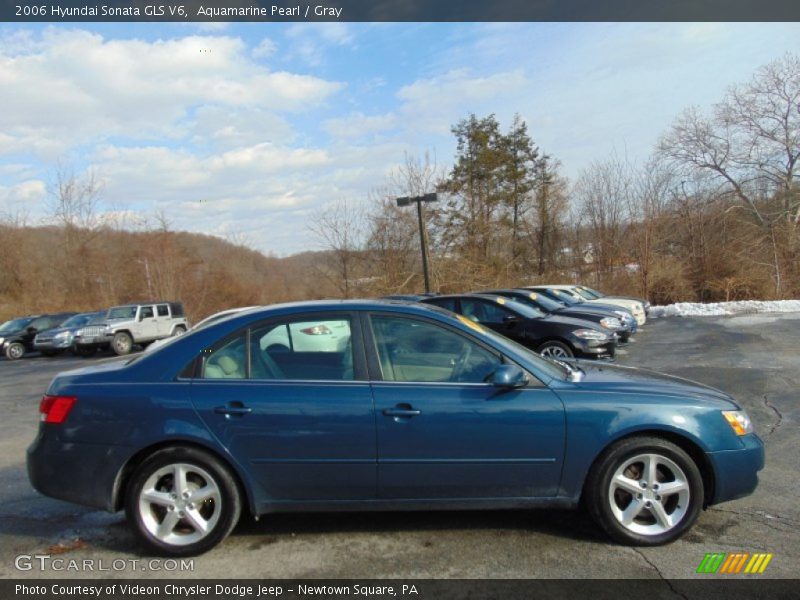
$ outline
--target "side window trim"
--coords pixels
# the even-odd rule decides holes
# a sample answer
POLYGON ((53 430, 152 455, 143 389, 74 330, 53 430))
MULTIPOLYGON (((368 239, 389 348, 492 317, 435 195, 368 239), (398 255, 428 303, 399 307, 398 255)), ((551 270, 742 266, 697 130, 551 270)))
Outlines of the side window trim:
POLYGON ((373 334, 372 316, 385 317, 396 317, 423 321, 451 332, 465 337, 480 347, 498 357, 503 364, 512 364, 518 366, 529 376, 529 388, 540 388, 547 387, 545 383, 529 370, 503 353, 490 346, 480 339, 467 332, 462 331, 448 324, 423 316, 411 316, 398 313, 369 311, 362 313, 364 340, 364 348, 367 353, 366 359, 369 370, 369 380, 375 383, 386 382, 395 385, 435 385, 458 386, 490 386, 486 383, 444 382, 399 382, 383 379, 377 347, 377 342, 373 334))
MULTIPOLYGON (((368 362, 370 369, 370 380, 376 382, 384 382, 376 339, 374 335, 374 326, 372 322, 372 317, 380 317, 397 318, 422 322, 437 327, 466 338, 488 352, 497 357, 502 363, 507 359, 503 354, 479 339, 448 324, 424 316, 410 315, 399 313, 370 311, 364 315, 366 321, 364 330, 366 339, 365 348, 369 348, 368 362)), ((444 382, 398 382, 387 380, 391 383, 408 383, 414 385, 420 383, 438 385, 489 385, 484 383, 444 382)))
POLYGON ((247 360, 249 369, 252 363, 250 335, 252 331, 274 325, 286 326, 291 350, 294 351, 294 344, 291 338, 291 328, 289 324, 294 321, 335 320, 349 320, 350 324, 353 358, 353 379, 346 380, 326 379, 293 379, 289 378, 275 379, 253 379, 248 371, 247 381, 264 383, 265 382, 287 382, 310 383, 318 382, 351 384, 368 381, 367 370, 364 358, 364 341, 359 313, 351 311, 324 311, 308 313, 294 313, 278 316, 250 324, 247 328, 247 360))

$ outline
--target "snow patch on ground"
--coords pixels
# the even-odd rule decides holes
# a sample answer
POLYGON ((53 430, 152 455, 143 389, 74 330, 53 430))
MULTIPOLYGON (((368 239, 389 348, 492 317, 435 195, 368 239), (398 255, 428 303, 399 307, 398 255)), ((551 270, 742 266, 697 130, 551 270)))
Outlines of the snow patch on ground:
POLYGON ((740 301, 713 303, 677 303, 664 306, 652 306, 648 316, 652 318, 674 316, 686 317, 730 315, 748 313, 779 313, 800 312, 800 300, 760 301, 740 301))

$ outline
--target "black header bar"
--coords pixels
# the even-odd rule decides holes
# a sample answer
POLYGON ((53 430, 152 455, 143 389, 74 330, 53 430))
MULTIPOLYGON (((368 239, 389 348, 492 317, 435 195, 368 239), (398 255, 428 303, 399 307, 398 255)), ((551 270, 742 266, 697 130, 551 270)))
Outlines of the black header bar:
POLYGON ((48 0, 0 0, 0 21, 17 22, 230 22, 238 21, 283 22, 512 22, 634 22, 638 21, 659 22, 771 22, 800 21, 800 0, 317 0, 312 2, 297 0, 48 0))

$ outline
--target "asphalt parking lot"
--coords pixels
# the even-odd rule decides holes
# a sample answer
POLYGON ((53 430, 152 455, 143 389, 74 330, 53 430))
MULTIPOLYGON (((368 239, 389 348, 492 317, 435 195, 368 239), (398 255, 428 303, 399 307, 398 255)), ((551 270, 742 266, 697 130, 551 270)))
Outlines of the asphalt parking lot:
MULTIPOLYGON (((74 576, 132 577, 395 578, 519 578, 540 577, 689 578, 707 552, 770 552, 775 554, 764 576, 794 578, 800 559, 800 479, 796 459, 800 454, 800 437, 797 428, 800 394, 800 314, 653 319, 618 358, 618 363, 651 368, 706 383, 729 392, 746 408, 767 445, 767 464, 755 495, 705 510, 695 527, 680 541, 660 548, 636 549, 609 544, 583 511, 521 511, 272 515, 255 522, 246 518, 231 537, 210 553, 194 558, 194 571, 169 572, 130 567, 117 571, 70 573, 74 576)), ((38 402, 54 373, 104 359, 34 358, 13 362, 0 360, 0 560, 0 577, 61 577, 65 572, 37 569, 18 571, 14 559, 21 554, 45 554, 109 565, 116 559, 143 559, 142 552, 125 526, 123 515, 103 513, 40 496, 29 486, 24 465, 25 450, 36 434, 38 402)))

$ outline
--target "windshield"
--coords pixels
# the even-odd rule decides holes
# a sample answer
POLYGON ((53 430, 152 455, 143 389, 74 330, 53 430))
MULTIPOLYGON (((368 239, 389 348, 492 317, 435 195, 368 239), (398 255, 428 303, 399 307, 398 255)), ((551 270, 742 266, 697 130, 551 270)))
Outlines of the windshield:
POLYGON ((523 301, 530 305, 535 306, 549 312, 554 312, 564 307, 564 304, 558 301, 554 300, 543 294, 535 292, 530 292, 522 296, 515 296, 515 299, 519 301, 523 301))
POLYGON ((516 299, 510 299, 505 302, 505 306, 511 310, 526 318, 541 318, 545 316, 543 312, 537 308, 526 303, 519 301, 516 299))
POLYGON ((578 289, 585 293, 589 295, 590 299, 598 299, 604 296, 603 294, 591 288, 584 286, 580 286, 576 289, 578 289))
POLYGON ((12 320, 5 322, 0 328, 0 333, 21 330, 33 321, 33 317, 26 317, 12 320))
POLYGON ((568 306, 573 306, 581 302, 573 296, 561 290, 553 289, 547 289, 546 293, 554 297, 558 300, 564 303, 568 306))
POLYGON ((93 315, 91 314, 80 314, 71 317, 62 323, 59 327, 68 328, 78 327, 82 326, 86 324, 92 319, 93 315))
POLYGON ((576 286, 576 287, 572 289, 572 292, 587 300, 591 300, 595 299, 594 296, 580 287, 576 286))
POLYGON ((137 306, 122 306, 120 307, 115 307, 110 309, 107 316, 108 319, 124 319, 122 318, 130 319, 135 318, 137 306))

